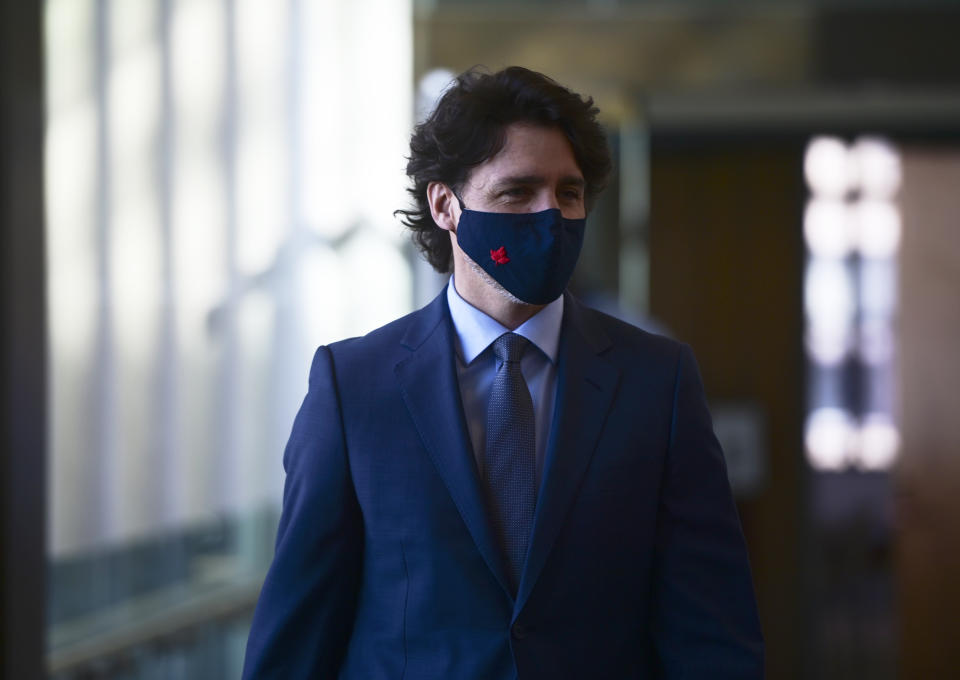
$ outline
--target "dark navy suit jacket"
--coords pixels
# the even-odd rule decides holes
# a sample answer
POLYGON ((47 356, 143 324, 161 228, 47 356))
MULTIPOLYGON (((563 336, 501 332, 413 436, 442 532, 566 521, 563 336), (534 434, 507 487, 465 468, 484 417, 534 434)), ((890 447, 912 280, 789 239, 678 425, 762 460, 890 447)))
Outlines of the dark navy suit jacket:
POLYGON ((510 594, 499 549, 489 524, 460 400, 454 354, 454 331, 444 293, 426 307, 362 337, 319 348, 314 359, 307 393, 283 457, 287 476, 275 558, 264 584, 248 641, 243 678, 457 679, 564 678, 762 678, 763 648, 745 546, 694 357, 687 346, 640 330, 585 307, 567 295, 561 332, 556 406, 526 565, 516 598, 510 594))

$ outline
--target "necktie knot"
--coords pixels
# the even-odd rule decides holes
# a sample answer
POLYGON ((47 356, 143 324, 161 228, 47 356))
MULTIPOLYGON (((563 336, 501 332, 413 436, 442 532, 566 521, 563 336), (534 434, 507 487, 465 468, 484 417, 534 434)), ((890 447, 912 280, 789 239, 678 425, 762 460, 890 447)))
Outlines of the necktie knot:
POLYGON ((509 363, 519 362, 529 342, 524 336, 509 332, 502 335, 495 340, 493 344, 493 351, 498 360, 509 363))

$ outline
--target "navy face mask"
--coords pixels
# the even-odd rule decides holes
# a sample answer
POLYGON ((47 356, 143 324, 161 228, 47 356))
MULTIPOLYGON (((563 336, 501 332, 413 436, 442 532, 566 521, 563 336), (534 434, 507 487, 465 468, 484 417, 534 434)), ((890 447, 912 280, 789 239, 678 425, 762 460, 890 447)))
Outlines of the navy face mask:
POLYGON ((542 305, 553 301, 563 292, 573 273, 582 246, 586 219, 565 219, 558 208, 534 213, 489 213, 464 209, 461 214, 456 234, 459 247, 492 278, 517 298, 527 303, 542 305))

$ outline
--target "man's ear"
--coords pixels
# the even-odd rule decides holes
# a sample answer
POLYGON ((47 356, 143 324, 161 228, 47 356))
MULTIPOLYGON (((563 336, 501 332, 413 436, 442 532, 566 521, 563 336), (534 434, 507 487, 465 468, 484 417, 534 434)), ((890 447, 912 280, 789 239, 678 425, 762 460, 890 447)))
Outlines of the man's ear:
POLYGON ((428 184, 426 192, 428 202, 434 222, 441 228, 455 233, 460 211, 458 202, 453 191, 445 183, 435 181, 428 184))

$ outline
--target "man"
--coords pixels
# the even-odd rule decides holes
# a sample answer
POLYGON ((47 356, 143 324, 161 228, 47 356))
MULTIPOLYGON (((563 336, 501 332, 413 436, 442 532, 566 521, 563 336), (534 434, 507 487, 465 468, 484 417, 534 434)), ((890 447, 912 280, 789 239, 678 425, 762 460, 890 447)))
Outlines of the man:
POLYGON ((539 74, 514 66, 491 75, 471 71, 460 76, 412 138, 408 171, 416 206, 403 213, 418 245, 437 270, 454 272, 446 289, 428 306, 365 336, 322 347, 316 353, 305 398, 285 453, 286 487, 275 557, 257 607, 247 649, 245 678, 712 678, 761 678, 763 648, 743 539, 693 356, 687 347, 590 310, 563 292, 580 250, 587 209, 610 171, 609 153, 592 103, 539 74))

